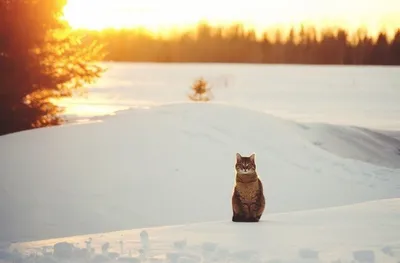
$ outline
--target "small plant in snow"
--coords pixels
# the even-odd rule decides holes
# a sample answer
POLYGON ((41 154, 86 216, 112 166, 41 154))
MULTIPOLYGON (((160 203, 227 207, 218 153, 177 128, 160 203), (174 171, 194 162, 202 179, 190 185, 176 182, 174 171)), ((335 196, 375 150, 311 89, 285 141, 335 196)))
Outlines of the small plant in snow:
POLYGON ((88 240, 85 240, 86 248, 88 251, 91 251, 91 247, 92 239, 90 236, 88 240))
POLYGON ((111 243, 107 242, 103 244, 101 248, 103 256, 104 255, 108 255, 108 251, 110 246, 110 244, 111 243))
POLYGON ((203 79, 204 78, 200 78, 196 80, 191 87, 192 92, 193 93, 189 95, 189 98, 194 101, 208 101, 212 98, 211 87, 208 82, 203 79))
POLYGON ((124 253, 124 244, 123 240, 121 240, 119 241, 120 247, 120 254, 123 255, 124 253))

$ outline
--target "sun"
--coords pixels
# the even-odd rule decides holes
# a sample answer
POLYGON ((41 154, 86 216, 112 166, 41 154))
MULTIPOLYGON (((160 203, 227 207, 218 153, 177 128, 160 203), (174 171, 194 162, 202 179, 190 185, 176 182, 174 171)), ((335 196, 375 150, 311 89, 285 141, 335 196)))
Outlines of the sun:
POLYGON ((64 9, 64 17, 74 29, 85 29, 100 30, 108 28, 144 28, 150 31, 159 33, 171 29, 186 29, 196 25, 201 21, 206 21, 212 25, 231 24, 235 22, 241 23, 246 27, 250 27, 260 32, 269 27, 280 27, 298 25, 302 23, 309 23, 320 26, 331 24, 355 28, 361 25, 373 29, 379 29, 385 19, 386 26, 399 25, 400 12, 393 13, 393 9, 400 8, 400 0, 372 0, 366 4, 364 0, 324 0, 248 0, 244 1, 216 0, 187 1, 177 0, 148 0, 144 1, 132 0, 69 0, 64 9))
POLYGON ((142 27, 152 31, 159 31, 171 28, 187 28, 196 24, 200 21, 206 21, 212 24, 227 24, 235 22, 239 22, 252 27, 258 27, 267 26, 284 23, 295 23, 308 16, 307 10, 299 1, 295 0, 268 1, 268 5, 263 4, 255 5, 261 1, 249 0, 257 3, 243 6, 243 4, 222 0, 217 1, 213 0, 203 0, 200 2, 189 3, 178 0, 148 0, 144 1, 126 0, 115 0, 111 1, 99 0, 69 0, 64 9, 64 17, 69 23, 72 28, 88 29, 99 30, 107 28, 127 28, 142 27))
POLYGON ((152 31, 159 31, 168 28, 180 28, 189 27, 199 22, 199 20, 205 19, 210 16, 208 11, 200 8, 193 9, 188 12, 183 12, 178 1, 175 5, 171 0, 167 6, 164 1, 150 0, 145 1, 146 4, 133 0, 129 1, 121 0, 110 1, 94 0, 69 0, 64 9, 64 17, 69 23, 72 28, 90 29, 99 30, 109 28, 131 28, 142 27, 152 31))

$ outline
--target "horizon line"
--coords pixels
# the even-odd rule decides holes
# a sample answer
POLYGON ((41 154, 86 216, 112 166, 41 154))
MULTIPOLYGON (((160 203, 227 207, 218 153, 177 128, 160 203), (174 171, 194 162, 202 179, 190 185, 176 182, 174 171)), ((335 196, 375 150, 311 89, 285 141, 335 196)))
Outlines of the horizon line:
POLYGON ((238 26, 246 33, 250 32, 254 32, 257 38, 261 38, 266 34, 278 32, 286 36, 292 31, 296 33, 305 30, 312 29, 319 35, 320 35, 327 31, 337 32, 339 29, 351 35, 361 31, 366 34, 365 35, 375 39, 382 33, 386 35, 389 41, 396 35, 396 33, 400 32, 400 25, 394 26, 383 25, 378 28, 371 28, 364 24, 348 26, 348 25, 337 23, 317 23, 310 21, 303 21, 296 23, 276 23, 272 25, 262 27, 256 26, 240 21, 235 21, 220 23, 209 21, 205 19, 201 19, 189 25, 179 26, 178 25, 161 27, 155 29, 150 27, 137 25, 138 26, 109 26, 101 28, 79 27, 73 27, 65 20, 68 24, 72 32, 94 32, 105 33, 108 31, 138 31, 158 37, 172 38, 186 34, 195 34, 199 27, 204 26, 214 29, 228 30, 238 26))

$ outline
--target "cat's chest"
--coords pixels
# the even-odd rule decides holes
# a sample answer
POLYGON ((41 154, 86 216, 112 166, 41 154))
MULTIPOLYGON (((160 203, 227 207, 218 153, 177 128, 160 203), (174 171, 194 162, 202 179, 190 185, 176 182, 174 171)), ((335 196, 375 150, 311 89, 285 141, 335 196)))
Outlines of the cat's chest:
POLYGON ((257 181, 256 182, 248 183, 237 183, 236 185, 236 189, 238 192, 241 200, 242 199, 244 201, 250 201, 256 197, 259 191, 259 185, 257 181))

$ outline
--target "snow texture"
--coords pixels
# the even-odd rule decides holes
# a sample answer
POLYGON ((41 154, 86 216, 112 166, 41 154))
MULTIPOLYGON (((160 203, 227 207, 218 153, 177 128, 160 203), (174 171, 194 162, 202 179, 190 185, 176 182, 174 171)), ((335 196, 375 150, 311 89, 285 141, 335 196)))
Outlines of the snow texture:
POLYGON ((227 103, 166 103, 120 111, 112 116, 97 117, 96 121, 21 132, 0 137, 0 163, 2 170, 0 189, 0 262, 107 262, 118 261, 141 262, 269 262, 400 262, 400 156, 398 150, 400 143, 395 131, 385 133, 371 128, 317 123, 302 123, 276 117, 259 110, 246 108, 227 103), (235 152, 245 155, 255 152, 258 172, 264 184, 267 202, 266 210, 260 223, 232 223, 230 201, 234 179, 235 152))
POLYGON ((400 199, 388 199, 332 208, 266 215, 264 219, 258 223, 234 223, 227 220, 223 221, 139 229, 39 241, 14 244, 9 250, 24 251, 25 257, 19 253, 3 252, 3 258, 21 258, 27 262, 29 257, 34 262, 57 262, 63 260, 70 262, 116 262, 120 261, 141 262, 268 262, 389 262, 397 263, 400 259, 400 242, 398 230, 400 226, 400 199))
POLYGON ((85 119, 95 116, 113 113, 114 111, 129 108, 145 108, 172 102, 187 101, 191 86, 195 79, 202 77, 212 85, 213 101, 249 108, 276 116, 303 122, 320 122, 333 124, 358 126, 384 130, 400 131, 400 121, 399 117, 400 107, 399 99, 400 95, 400 67, 392 66, 347 66, 325 65, 321 66, 307 65, 282 65, 199 63, 118 63, 111 62, 103 64, 109 69, 98 82, 89 86, 89 98, 77 98, 65 100, 62 104, 68 107, 67 113, 71 119, 85 119))

